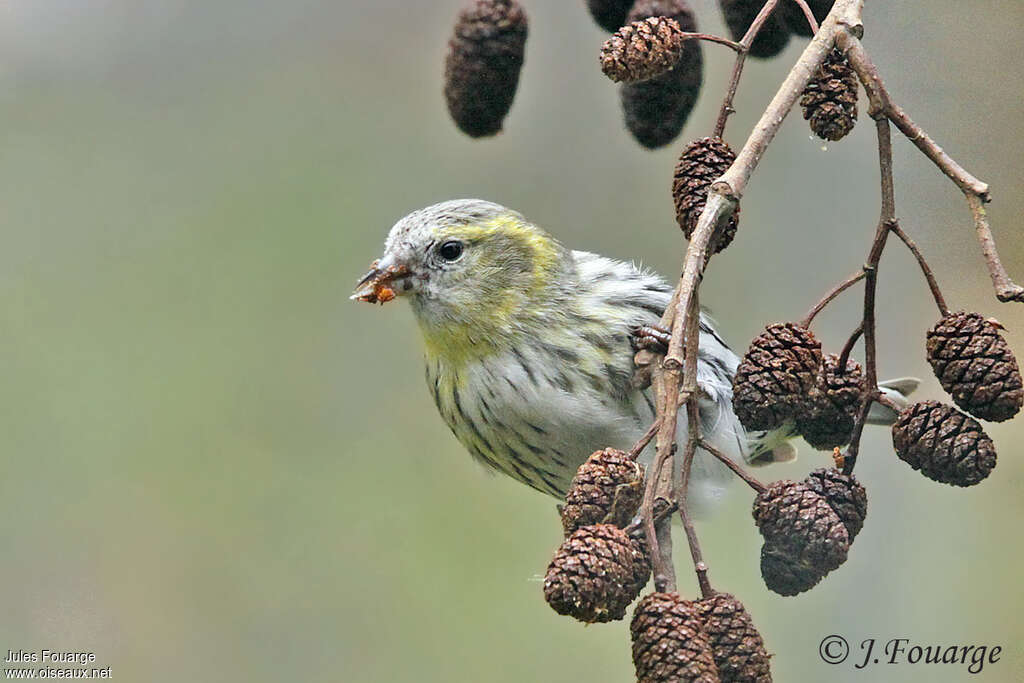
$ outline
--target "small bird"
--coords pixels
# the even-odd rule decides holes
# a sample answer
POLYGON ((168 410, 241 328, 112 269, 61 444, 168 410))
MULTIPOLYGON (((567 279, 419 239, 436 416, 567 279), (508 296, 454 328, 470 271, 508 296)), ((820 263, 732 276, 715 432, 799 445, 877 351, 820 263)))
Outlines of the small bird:
MULTIPOLYGON (((403 296, 410 301, 425 343, 426 381, 440 414, 462 445, 481 463, 551 496, 563 497, 578 467, 596 450, 611 447, 627 450, 650 428, 655 416, 652 392, 634 380, 635 331, 657 325, 671 297, 671 287, 659 276, 631 264, 568 248, 515 211, 487 201, 466 199, 443 202, 414 212, 398 221, 387 236, 384 253, 357 285, 353 299, 377 304, 403 296)), ((698 357, 699 412, 702 434, 709 443, 738 462, 786 460, 796 453, 789 444, 791 429, 748 435, 732 410, 732 379, 740 359, 721 338, 709 316, 701 313, 698 357)), ((689 504, 698 514, 721 497, 733 474, 712 455, 698 450, 692 470, 689 504)), ((685 439, 687 424, 683 415, 678 424, 678 439, 685 439)))

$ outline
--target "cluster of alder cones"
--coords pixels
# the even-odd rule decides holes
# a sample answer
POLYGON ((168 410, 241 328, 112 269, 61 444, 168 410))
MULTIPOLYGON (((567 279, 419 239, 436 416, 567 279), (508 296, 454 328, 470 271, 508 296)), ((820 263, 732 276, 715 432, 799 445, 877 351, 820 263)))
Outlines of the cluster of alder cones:
MULTIPOLYGON (((587 624, 623 619, 630 605, 639 597, 651 576, 651 565, 643 531, 632 520, 637 513, 644 490, 644 469, 625 452, 609 449, 596 452, 579 468, 561 511, 564 540, 549 565, 543 585, 545 599, 557 613, 573 617, 587 624)), ((673 592, 652 592, 638 602, 631 621, 632 651, 638 681, 645 683, 676 681, 770 683, 769 658, 762 639, 742 603, 730 594, 716 593, 692 602, 673 592)))
MULTIPOLYGON (((588 10, 600 27, 613 34, 603 45, 598 62, 609 79, 623 83, 620 96, 626 127, 640 144, 651 149, 663 147, 677 138, 695 106, 703 81, 703 58, 700 42, 691 35, 697 31, 696 16, 686 0, 585 0, 588 10)), ((458 14, 445 63, 445 97, 451 117, 463 132, 475 138, 498 134, 513 102, 525 56, 528 23, 526 11, 517 0, 473 0, 458 14)), ((845 58, 838 51, 829 57, 805 92, 801 104, 813 131, 825 140, 839 140, 851 130, 857 116, 857 81, 845 58)), ((799 6, 790 0, 782 1, 749 47, 749 56, 767 59, 780 53, 793 35, 812 36, 810 25, 799 6)), ((718 0, 732 38, 740 41, 761 9, 764 0, 718 0)), ((834 0, 810 0, 808 4, 819 23, 828 14, 834 0)))
MULTIPOLYGON (((643 530, 636 518, 643 497, 645 472, 631 455, 613 448, 593 453, 578 470, 560 512, 565 539, 549 564, 543 585, 545 599, 556 612, 589 624, 623 619, 651 577, 651 564, 643 530)), ((780 429, 792 424, 815 448, 829 449, 847 443, 870 398, 858 363, 822 353, 820 344, 809 329, 795 323, 775 323, 754 340, 741 363, 734 382, 734 406, 743 424, 750 430, 780 429)), ((770 682, 769 658, 761 637, 741 602, 731 595, 716 592, 692 602, 675 593, 652 592, 639 601, 632 616, 633 659, 639 682, 671 681, 770 682)), ((811 589, 846 561, 852 542, 864 526, 868 495, 858 479, 835 468, 816 469, 801 481, 781 480, 761 489, 753 502, 753 518, 763 538, 760 560, 762 576, 769 590, 790 597, 811 589)), ((1024 402, 1024 386, 1016 360, 999 332, 999 324, 974 313, 947 313, 927 334, 927 358, 944 388, 961 408, 981 419, 1003 421, 1017 415, 1024 402)), ((985 478, 995 465, 995 448, 976 420, 948 405, 928 400, 903 409, 892 429, 897 456, 932 479, 957 486, 971 486, 985 478)))
MULTIPOLYGON (((985 479, 996 464, 995 447, 976 419, 1001 422, 1016 416, 1024 402, 1024 387, 1016 358, 999 332, 999 324, 976 313, 960 312, 948 313, 926 333, 926 356, 943 388, 964 412, 936 401, 917 402, 902 410, 892 428, 894 448, 899 458, 932 480, 957 486, 971 486, 985 479)), ((772 323, 751 344, 734 378, 734 408, 741 422, 750 430, 769 430, 789 427, 802 435, 813 447, 828 450, 849 443, 856 421, 866 416, 867 389, 859 364, 849 359, 841 369, 837 355, 822 356, 821 345, 811 331, 797 323, 772 323)))

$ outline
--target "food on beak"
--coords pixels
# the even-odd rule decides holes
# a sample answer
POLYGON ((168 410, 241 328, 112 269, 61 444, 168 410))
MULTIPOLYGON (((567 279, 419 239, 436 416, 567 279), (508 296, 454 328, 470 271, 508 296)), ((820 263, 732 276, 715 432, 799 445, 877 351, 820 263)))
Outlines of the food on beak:
POLYGON ((378 268, 378 262, 375 261, 371 266, 371 270, 357 283, 356 290, 350 298, 354 300, 370 303, 378 303, 382 304, 392 300, 396 297, 396 292, 392 285, 395 280, 406 277, 411 274, 408 268, 403 265, 393 265, 383 269, 378 268))

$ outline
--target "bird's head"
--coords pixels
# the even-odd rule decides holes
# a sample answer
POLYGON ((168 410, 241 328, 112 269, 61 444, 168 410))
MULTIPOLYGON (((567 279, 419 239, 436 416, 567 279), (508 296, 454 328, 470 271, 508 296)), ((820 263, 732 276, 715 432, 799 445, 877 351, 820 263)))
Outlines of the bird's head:
POLYGON ((384 252, 358 284, 352 299, 372 303, 384 303, 403 296, 410 299, 430 350, 451 355, 475 346, 477 351, 508 340, 514 332, 528 329, 530 321, 559 301, 562 289, 571 283, 573 276, 568 252, 547 233, 524 219, 519 213, 490 202, 469 199, 444 202, 414 212, 398 221, 388 235, 384 252))

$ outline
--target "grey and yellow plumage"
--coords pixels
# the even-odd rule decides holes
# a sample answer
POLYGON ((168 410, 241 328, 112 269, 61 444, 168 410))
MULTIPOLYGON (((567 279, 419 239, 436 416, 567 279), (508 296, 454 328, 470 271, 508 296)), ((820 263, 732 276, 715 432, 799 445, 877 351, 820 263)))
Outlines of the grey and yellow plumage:
MULTIPOLYGON (((354 299, 383 302, 401 294, 410 300, 426 344, 426 380, 440 414, 462 444, 480 462, 550 495, 563 496, 578 466, 594 451, 608 447, 627 449, 647 430, 654 418, 651 392, 634 387, 634 352, 630 336, 638 326, 657 324, 672 292, 661 278, 633 265, 585 252, 568 250, 546 232, 510 209, 482 200, 454 200, 416 211, 399 221, 389 233, 384 254, 358 286, 354 299)), ((732 378, 739 360, 717 333, 711 320, 702 314, 697 377, 702 394, 700 413, 703 435, 717 448, 740 461, 762 452, 773 437, 760 434, 750 439, 732 411, 732 378)), ((732 474, 708 453, 699 452, 694 464, 692 499, 697 506, 719 496, 732 474)), ((687 432, 684 418, 678 427, 681 438, 687 432)))

